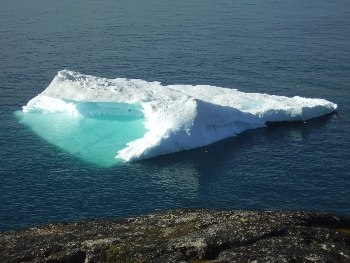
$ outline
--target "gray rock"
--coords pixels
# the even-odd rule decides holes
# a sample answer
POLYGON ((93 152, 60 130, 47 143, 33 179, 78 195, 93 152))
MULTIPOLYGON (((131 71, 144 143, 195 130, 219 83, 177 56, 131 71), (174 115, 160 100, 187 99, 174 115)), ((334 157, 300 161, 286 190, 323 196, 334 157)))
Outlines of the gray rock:
POLYGON ((167 212, 123 219, 84 221, 76 223, 63 223, 38 226, 26 229, 0 233, 0 262, 48 262, 52 263, 75 262, 175 262, 252 262, 350 262, 350 218, 342 217, 323 213, 305 212, 204 210, 176 210, 167 212))

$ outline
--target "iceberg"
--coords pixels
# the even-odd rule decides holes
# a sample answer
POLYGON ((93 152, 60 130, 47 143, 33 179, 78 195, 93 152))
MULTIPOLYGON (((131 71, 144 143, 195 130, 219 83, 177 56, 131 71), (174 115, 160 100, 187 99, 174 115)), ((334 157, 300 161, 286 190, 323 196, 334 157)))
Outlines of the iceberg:
MULTIPOLYGON (((294 121, 303 121, 333 112, 337 109, 337 105, 324 99, 306 98, 297 96, 291 97, 254 93, 245 93, 234 89, 205 85, 163 85, 159 82, 149 82, 144 80, 119 78, 113 79, 102 78, 67 70, 61 70, 46 89, 27 103, 19 114, 21 120, 40 136, 57 146, 73 154, 90 155, 89 159, 96 163, 112 156, 122 161, 129 161, 143 159, 204 146, 226 138, 234 136, 248 129, 263 127, 269 122, 294 121), (95 144, 99 150, 93 150, 95 144), (85 149, 88 154, 81 153, 85 149)), ((114 161, 107 161, 106 164, 114 164, 114 161)))

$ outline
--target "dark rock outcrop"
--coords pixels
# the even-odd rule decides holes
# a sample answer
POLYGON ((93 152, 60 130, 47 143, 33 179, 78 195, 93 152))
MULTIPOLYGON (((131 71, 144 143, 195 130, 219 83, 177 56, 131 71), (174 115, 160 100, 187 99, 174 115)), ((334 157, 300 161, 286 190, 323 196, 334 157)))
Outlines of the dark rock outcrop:
POLYGON ((86 221, 75 223, 63 223, 40 226, 0 234, 0 262, 48 262, 52 263, 75 262, 186 262, 335 262, 350 262, 350 219, 329 214, 308 212, 245 211, 199 210, 178 210, 162 213, 123 219, 86 221))

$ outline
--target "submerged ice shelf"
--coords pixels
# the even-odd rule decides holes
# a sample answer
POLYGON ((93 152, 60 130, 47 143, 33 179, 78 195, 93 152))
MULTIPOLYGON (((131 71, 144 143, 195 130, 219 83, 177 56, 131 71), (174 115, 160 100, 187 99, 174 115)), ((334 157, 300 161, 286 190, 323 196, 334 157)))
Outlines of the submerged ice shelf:
POLYGON ((48 87, 40 94, 29 101, 27 105, 23 107, 23 111, 17 114, 20 120, 40 136, 51 143, 77 156, 86 161, 106 166, 116 164, 114 158, 125 161, 143 159, 204 146, 226 138, 234 136, 246 130, 265 126, 266 122, 307 120, 333 112, 337 109, 337 105, 324 99, 316 99, 304 98, 296 96, 291 98, 279 96, 255 93, 245 93, 238 90, 205 85, 172 85, 164 86, 157 82, 148 82, 143 80, 118 78, 110 79, 96 77, 67 70, 59 72, 48 87))

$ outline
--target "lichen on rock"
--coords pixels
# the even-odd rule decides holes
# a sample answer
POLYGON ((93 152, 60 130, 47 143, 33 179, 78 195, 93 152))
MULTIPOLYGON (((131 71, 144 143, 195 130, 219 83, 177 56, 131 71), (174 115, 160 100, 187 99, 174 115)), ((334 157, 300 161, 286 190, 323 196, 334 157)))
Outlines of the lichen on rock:
POLYGON ((49 262, 53 263, 74 262, 78 263, 107 262, 189 262, 193 263, 210 262, 214 263, 227 262, 350 262, 350 219, 325 213, 289 211, 247 211, 196 209, 185 209, 123 219, 82 221, 77 223, 63 223, 38 226, 26 229, 0 233, 0 262, 49 262))

